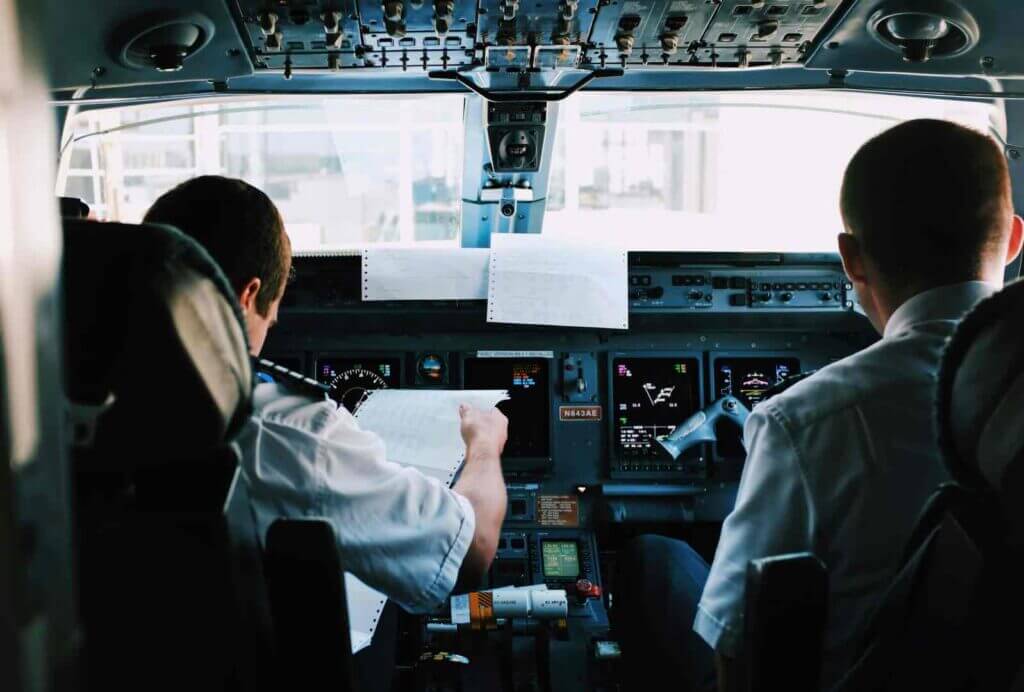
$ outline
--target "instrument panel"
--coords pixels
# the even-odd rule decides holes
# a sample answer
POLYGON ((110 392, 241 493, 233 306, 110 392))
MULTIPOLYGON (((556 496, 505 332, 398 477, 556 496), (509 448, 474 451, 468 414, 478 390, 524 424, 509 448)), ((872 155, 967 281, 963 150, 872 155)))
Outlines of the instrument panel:
POLYGON ((507 389, 510 397, 498 406, 509 419, 509 436, 503 456, 503 469, 510 482, 548 479, 573 473, 574 460, 559 452, 564 434, 575 437, 584 432, 589 449, 601 448, 600 469, 582 476, 593 480, 701 483, 737 479, 721 475, 720 462, 740 460, 745 456, 739 429, 722 428, 716 445, 695 448, 674 461, 657 443, 689 416, 723 396, 732 394, 752 408, 762 401, 769 389, 802 372, 804 362, 818 367, 835 358, 792 351, 751 352, 733 351, 612 350, 605 352, 512 351, 492 349, 440 354, 419 352, 269 354, 269 360, 302 370, 308 361, 318 381, 330 387, 330 397, 353 413, 370 390, 390 388, 507 389), (584 389, 593 387, 598 392, 582 400, 595 403, 577 404, 581 372, 597 372, 604 386, 583 380, 584 389), (458 365, 449 378, 448 362, 458 365))
POLYGON ((657 442, 692 414, 728 393, 756 407, 770 388, 799 373, 816 370, 872 343, 878 336, 856 309, 856 298, 835 255, 629 253, 629 330, 539 327, 488 323, 484 301, 362 301, 359 257, 296 257, 297 277, 285 294, 278 327, 270 332, 264 356, 295 368, 331 387, 331 397, 353 411, 367 392, 375 388, 508 389, 511 398, 498 405, 510 420, 509 437, 502 460, 509 498, 506 526, 512 531, 584 530, 599 523, 719 522, 731 511, 745 456, 740 431, 730 422, 719 427, 716 442, 697 446, 673 461, 657 442))
MULTIPOLYGON (((511 398, 498 405, 509 419, 509 436, 502 460, 508 503, 495 558, 485 581, 488 589, 542 585, 567 591, 568 609, 559 663, 551 669, 552 689, 576 689, 590 658, 591 643, 608 635, 608 603, 623 541, 646 531, 704 539, 704 558, 710 560, 719 525, 733 509, 745 458, 740 429, 727 422, 717 430, 717 441, 694 447, 674 461, 657 442, 696 412, 728 393, 756 407, 772 387, 859 350, 877 338, 867 321, 856 312, 856 297, 846 282, 837 258, 781 255, 689 256, 678 253, 629 253, 629 330, 562 328, 488 323, 484 301, 362 301, 360 261, 353 257, 296 257, 297 278, 289 287, 264 354, 270 360, 290 364, 331 387, 331 397, 352 411, 373 388, 454 389, 507 389, 511 398)), ((431 634, 445 650, 454 645, 440 634, 431 634)))

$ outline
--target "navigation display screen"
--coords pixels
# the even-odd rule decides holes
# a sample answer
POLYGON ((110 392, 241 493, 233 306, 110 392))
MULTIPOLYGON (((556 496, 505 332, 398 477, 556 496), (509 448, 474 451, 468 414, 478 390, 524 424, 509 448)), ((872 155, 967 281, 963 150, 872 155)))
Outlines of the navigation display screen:
POLYGON ((550 389, 549 360, 541 358, 528 358, 524 359, 471 357, 466 359, 464 365, 464 388, 469 389, 508 389, 510 399, 498 404, 498 408, 506 415, 509 421, 509 435, 502 458, 546 458, 550 456, 550 389))
POLYGON ((615 357, 612 364, 614 431, 614 444, 620 458, 643 458, 664 454, 656 440, 668 435, 681 423, 700 408, 700 368, 697 358, 648 357, 615 357))
POLYGON ((799 372, 800 364, 798 359, 787 357, 773 358, 769 357, 720 358, 715 360, 715 399, 728 395, 734 396, 750 407, 762 401, 767 390, 799 372))
POLYGON ((542 565, 543 574, 545 578, 564 579, 576 579, 580 573, 578 544, 574 541, 541 541, 542 565))
POLYGON ((379 389, 395 388, 400 386, 400 374, 401 358, 396 357, 332 357, 318 358, 316 372, 318 381, 331 387, 331 396, 351 412, 354 412, 368 391, 379 389))
MULTIPOLYGON (((729 395, 734 396, 751 408, 765 398, 766 391, 800 372, 800 363, 798 359, 790 357, 730 357, 714 359, 714 399, 729 395)), ((722 425, 716 430, 718 438, 716 449, 719 457, 740 458, 746 456, 742 441, 742 432, 731 425, 722 425)))

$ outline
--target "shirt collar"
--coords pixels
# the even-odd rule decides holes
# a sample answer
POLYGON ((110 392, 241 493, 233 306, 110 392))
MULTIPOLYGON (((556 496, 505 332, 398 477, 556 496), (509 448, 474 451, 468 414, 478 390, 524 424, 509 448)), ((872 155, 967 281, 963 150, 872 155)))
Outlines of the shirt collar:
POLYGON ((884 328, 884 338, 891 338, 907 331, 913 326, 924 322, 942 320, 955 321, 960 319, 980 301, 998 291, 1001 286, 983 281, 970 281, 938 287, 922 292, 905 301, 891 316, 884 328))

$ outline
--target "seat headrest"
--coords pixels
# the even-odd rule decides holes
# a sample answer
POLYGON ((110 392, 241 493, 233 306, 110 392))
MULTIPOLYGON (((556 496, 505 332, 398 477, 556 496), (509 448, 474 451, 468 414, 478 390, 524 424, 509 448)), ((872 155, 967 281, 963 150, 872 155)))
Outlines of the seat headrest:
POLYGON ((169 226, 120 224, 68 219, 64 222, 64 286, 66 393, 72 407, 107 405, 97 421, 90 446, 94 451, 128 453, 140 467, 207 452, 228 442, 250 413, 253 380, 244 319, 230 284, 212 258, 192 239, 169 226))
POLYGON ((58 196, 60 215, 65 218, 87 218, 90 212, 90 208, 81 198, 58 196))
POLYGON ((1004 507, 1024 507, 1024 436, 1020 432, 1024 427, 1024 332, 1020 325, 1024 312, 1024 281, 1017 281, 977 305, 963 320, 947 345, 940 368, 936 403, 939 440, 946 464, 953 478, 968 487, 997 493, 1004 507))

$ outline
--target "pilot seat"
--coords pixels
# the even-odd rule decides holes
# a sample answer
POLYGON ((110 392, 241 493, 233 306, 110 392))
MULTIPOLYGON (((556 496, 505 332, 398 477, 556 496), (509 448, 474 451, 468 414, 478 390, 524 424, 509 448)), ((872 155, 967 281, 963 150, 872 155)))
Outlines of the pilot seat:
MULTIPOLYGON (((1024 645, 1012 631, 1024 618, 1024 596, 1018 583, 1024 558, 1024 436, 1018 434, 1024 422, 1024 334, 1019 324, 1024 308, 1024 281, 1017 281, 978 305, 962 322, 945 350, 938 379, 936 418, 942 456, 953 481, 941 485, 927 503, 905 551, 903 563, 875 613, 855 664, 832 692, 911 689, 999 691, 1024 689, 1024 645)), ((825 569, 805 554, 776 558, 750 567, 747 645, 784 640, 790 650, 786 665, 766 660, 759 649, 748 655, 749 690, 773 690, 785 681, 785 669, 817 669, 821 631, 825 617, 825 569), (798 624, 806 627, 794 652, 790 634, 798 624), (779 608, 779 603, 794 603, 793 609, 779 608), (811 604, 807 593, 817 594, 811 604)), ((817 689, 810 680, 788 689, 817 689)))

